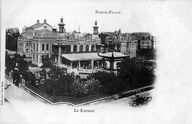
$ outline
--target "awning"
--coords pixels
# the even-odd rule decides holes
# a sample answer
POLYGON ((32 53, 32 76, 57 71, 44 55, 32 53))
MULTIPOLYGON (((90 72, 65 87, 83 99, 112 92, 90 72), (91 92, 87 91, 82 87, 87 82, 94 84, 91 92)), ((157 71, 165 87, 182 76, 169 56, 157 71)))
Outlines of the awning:
POLYGON ((125 55, 119 52, 109 52, 107 53, 98 53, 100 56, 108 58, 114 57, 115 58, 124 58, 128 56, 129 55, 125 55))
POLYGON ((71 61, 75 61, 90 60, 98 60, 103 59, 96 54, 98 53, 74 53, 72 54, 62 54, 62 58, 63 57, 71 61))

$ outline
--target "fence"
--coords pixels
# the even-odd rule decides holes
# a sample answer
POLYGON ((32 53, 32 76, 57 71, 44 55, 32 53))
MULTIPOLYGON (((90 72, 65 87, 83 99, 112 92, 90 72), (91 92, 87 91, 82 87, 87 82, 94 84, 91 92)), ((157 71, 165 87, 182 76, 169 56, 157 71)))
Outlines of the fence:
POLYGON ((93 95, 90 95, 85 97, 75 98, 68 96, 52 96, 46 93, 35 87, 31 85, 21 85, 22 87, 36 95, 40 96, 42 98, 46 101, 52 104, 67 103, 75 105, 89 102, 94 101, 98 99, 100 99, 106 97, 108 96, 102 93, 98 93, 93 95))
POLYGON ((123 92, 119 94, 116 94, 112 96, 107 95, 102 93, 98 93, 93 95, 85 96, 86 97, 75 98, 68 96, 55 96, 57 97, 49 95, 46 93, 33 86, 29 85, 27 85, 27 87, 37 94, 44 98, 45 99, 51 102, 52 104, 67 103, 75 105, 91 102, 92 102, 106 98, 112 97, 116 95, 119 95, 119 98, 127 97, 132 95, 136 95, 135 94, 143 92, 148 91, 154 88, 153 85, 147 86, 140 88, 128 91, 123 92))

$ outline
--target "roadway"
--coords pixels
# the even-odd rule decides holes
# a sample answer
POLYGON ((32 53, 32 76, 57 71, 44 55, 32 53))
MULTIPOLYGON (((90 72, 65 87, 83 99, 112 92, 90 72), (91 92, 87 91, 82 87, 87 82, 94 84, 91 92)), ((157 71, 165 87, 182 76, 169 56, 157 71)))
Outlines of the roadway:
POLYGON ((111 99, 105 100, 100 101, 81 106, 76 107, 67 105, 66 104, 52 105, 45 103, 41 100, 32 95, 26 91, 13 85, 9 80, 5 80, 6 83, 10 83, 12 85, 5 89, 5 97, 7 101, 4 104, 0 112, 0 115, 4 115, 0 117, 0 123, 13 124, 13 123, 28 124, 32 124, 53 123, 59 123, 63 122, 68 123, 79 123, 79 121, 83 123, 95 121, 99 120, 105 116, 111 114, 111 107, 115 108, 115 111, 120 112, 124 111, 127 112, 130 108, 128 102, 129 104, 130 98, 128 98, 128 97, 116 100, 111 99), (74 112, 74 109, 93 109, 96 111, 93 113, 82 113, 84 114, 74 112), (74 118, 76 118, 71 120, 72 116, 74 118), (123 108, 126 107, 126 109, 123 108))

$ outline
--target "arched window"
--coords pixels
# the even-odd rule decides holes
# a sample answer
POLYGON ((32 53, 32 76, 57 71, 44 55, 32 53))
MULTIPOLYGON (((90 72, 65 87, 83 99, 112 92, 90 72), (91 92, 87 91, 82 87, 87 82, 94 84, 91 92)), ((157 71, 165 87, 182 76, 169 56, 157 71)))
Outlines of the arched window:
POLYGON ((80 52, 83 52, 83 45, 80 45, 80 52))
POLYGON ((94 45, 91 45, 91 51, 94 51, 94 45))
POLYGON ((71 46, 69 45, 64 45, 62 48, 64 52, 70 52, 71 48, 71 46))
POLYGON ((89 50, 89 45, 86 45, 86 52, 90 51, 89 50))
POLYGON ((76 52, 77 52, 77 45, 74 45, 73 47, 73 51, 76 52))

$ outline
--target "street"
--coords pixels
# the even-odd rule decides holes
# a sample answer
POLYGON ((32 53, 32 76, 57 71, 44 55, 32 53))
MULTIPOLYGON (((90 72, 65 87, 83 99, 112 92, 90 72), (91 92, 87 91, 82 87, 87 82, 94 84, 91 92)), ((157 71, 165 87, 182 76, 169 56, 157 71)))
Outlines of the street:
MULTIPOLYGON (((0 122, 11 124, 15 122, 16 121, 20 123, 21 124, 31 124, 56 122, 60 122, 71 123, 71 119, 67 120, 67 118, 71 118, 73 117, 80 121, 81 123, 90 122, 93 120, 97 123, 98 119, 99 120, 110 113, 111 114, 115 114, 114 111, 110 112, 111 108, 115 108, 113 110, 119 113, 124 112, 131 114, 126 110, 131 110, 134 108, 129 107, 129 103, 130 99, 126 97, 121 99, 115 100, 112 99, 99 101, 94 103, 89 103, 91 104, 76 107, 70 106, 65 104, 53 105, 48 104, 33 96, 29 93, 22 89, 17 87, 11 83, 11 87, 10 85, 5 91, 5 99, 9 102, 5 102, 3 108, 2 106, 2 111, 0 111, 0 115, 4 114, 2 115, 4 116, 0 116, 0 122), (96 111, 93 113, 74 113, 74 108, 81 109, 93 109, 96 111), (84 120, 85 116, 87 118, 89 118, 84 120)), ((76 120, 73 120, 74 123, 77 123, 76 120)), ((10 81, 6 80, 6 84, 10 81)))
POLYGON ((17 102, 21 102, 24 101, 25 103, 28 102, 36 102, 40 104, 42 104, 42 102, 37 99, 37 98, 33 96, 29 93, 20 88, 15 86, 13 83, 6 79, 5 78, 5 83, 8 84, 12 84, 7 88, 6 88, 4 93, 5 99, 11 103, 17 102))

